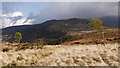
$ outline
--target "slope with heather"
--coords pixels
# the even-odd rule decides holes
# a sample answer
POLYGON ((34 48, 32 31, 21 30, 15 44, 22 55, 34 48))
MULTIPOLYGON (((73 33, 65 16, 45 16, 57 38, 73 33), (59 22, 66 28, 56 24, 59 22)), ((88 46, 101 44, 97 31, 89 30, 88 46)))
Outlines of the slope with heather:
POLYGON ((102 41, 103 39, 101 33, 97 31, 90 31, 92 32, 88 31, 84 34, 79 35, 76 37, 72 38, 67 41, 63 43, 60 44, 67 45, 73 45, 77 44, 75 45, 83 44, 81 45, 85 44, 89 44, 87 45, 92 44, 104 44, 102 43, 109 44, 116 43, 120 42, 120 34, 118 30, 120 29, 115 28, 117 29, 113 28, 115 29, 106 29, 104 30, 104 34, 105 38, 104 36, 104 41, 102 41))

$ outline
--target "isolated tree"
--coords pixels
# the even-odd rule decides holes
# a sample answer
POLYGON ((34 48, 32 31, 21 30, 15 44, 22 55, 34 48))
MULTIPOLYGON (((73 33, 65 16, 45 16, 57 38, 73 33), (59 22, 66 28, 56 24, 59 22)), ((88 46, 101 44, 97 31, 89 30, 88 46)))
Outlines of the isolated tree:
POLYGON ((101 33, 103 40, 104 43, 104 26, 102 25, 102 21, 98 19, 93 17, 90 24, 89 22, 88 25, 88 26, 92 28, 93 28, 101 33))
POLYGON ((19 43, 20 43, 20 41, 22 38, 22 34, 20 32, 16 32, 14 36, 15 41, 19 43))

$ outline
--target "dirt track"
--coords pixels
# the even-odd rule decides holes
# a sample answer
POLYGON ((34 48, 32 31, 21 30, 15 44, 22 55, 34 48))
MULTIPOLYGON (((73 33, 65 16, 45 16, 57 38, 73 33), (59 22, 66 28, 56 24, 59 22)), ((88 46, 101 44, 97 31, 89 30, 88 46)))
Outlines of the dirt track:
POLYGON ((2 58, 0 54, 0 61, 2 61, 2 65, 9 66, 7 65, 28 66, 30 65, 35 66, 118 66, 118 44, 106 44, 105 46, 101 45, 74 45, 70 46, 66 45, 68 46, 62 45, 47 45, 42 49, 29 49, 17 51, 12 50, 8 52, 1 52, 2 56, 2 58))

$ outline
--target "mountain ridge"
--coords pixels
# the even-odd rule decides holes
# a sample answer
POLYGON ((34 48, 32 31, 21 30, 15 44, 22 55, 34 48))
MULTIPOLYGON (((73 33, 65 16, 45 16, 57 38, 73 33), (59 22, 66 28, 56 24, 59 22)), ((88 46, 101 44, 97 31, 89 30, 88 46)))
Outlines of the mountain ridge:
MULTIPOLYGON (((22 38, 21 42, 33 42, 38 41, 42 39, 43 41, 43 39, 48 41, 48 40, 52 41, 51 40, 55 41, 53 40, 61 39, 63 37, 68 37, 67 32, 70 31, 74 31, 74 29, 78 29, 78 31, 83 30, 88 30, 88 26, 87 25, 89 21, 85 19, 81 19, 73 18, 72 19, 64 20, 50 20, 40 24, 38 24, 27 26, 18 26, 10 27, 2 29, 3 30, 2 34, 3 32, 3 36, 5 36, 7 35, 7 37, 11 37, 6 39, 5 39, 7 42, 12 42, 14 41, 13 37, 16 31, 17 32, 21 32, 23 36, 23 40, 22 38)), ((4 40, 4 38, 5 37, 3 37, 3 42, 4 40)))
MULTIPOLYGON (((79 33, 81 31, 85 31, 92 30, 88 27, 88 23, 91 21, 89 19, 85 19, 73 18, 69 18, 71 19, 59 20, 54 20, 56 19, 46 21, 42 23, 38 24, 31 25, 27 25, 17 26, 9 27, 2 29, 3 33, 2 31, 3 37, 3 41, 9 42, 13 42, 14 41, 13 37, 16 31, 17 32, 21 32, 23 36, 23 39, 20 41, 23 42, 46 42, 46 40, 51 42, 56 42, 57 40, 57 43, 62 40, 62 42, 66 40, 71 38, 73 36, 68 35, 68 32, 77 33, 79 33), (6 36, 8 37, 10 38, 6 38, 6 36)), ((107 19, 108 22, 112 20, 108 20, 109 16, 108 18, 104 18, 107 19)), ((103 23, 104 25, 104 20, 103 23)), ((111 18, 113 18, 112 16, 111 18)), ((102 17, 101 19, 103 19, 102 17)), ((105 26, 107 26, 106 24, 105 26)))

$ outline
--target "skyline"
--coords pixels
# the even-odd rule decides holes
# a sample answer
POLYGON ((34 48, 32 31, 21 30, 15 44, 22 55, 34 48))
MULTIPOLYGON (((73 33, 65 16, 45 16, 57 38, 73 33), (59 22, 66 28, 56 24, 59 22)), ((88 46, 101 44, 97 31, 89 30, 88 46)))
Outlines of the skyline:
MULTIPOLYGON (((20 15, 24 17, 19 19, 21 19, 25 18, 23 22, 23 20, 22 20, 23 23, 20 22, 22 21, 18 21, 22 24, 24 25, 24 23, 25 22, 28 20, 34 19, 35 20, 28 23, 28 22, 26 23, 31 24, 35 24, 42 23, 48 20, 57 19, 57 20, 61 19, 78 18, 87 18, 96 17, 98 18, 106 16, 118 16, 118 2, 3 2, 2 5, 3 14, 1 15, 8 16, 10 15, 13 16, 12 14, 20 13, 17 15, 20 15)), ((9 18, 7 18, 7 22, 6 20, 5 20, 7 23, 7 25, 11 24, 10 22, 12 21, 8 21, 9 18)), ((5 24, 5 22, 2 23, 5 24)), ((14 24, 10 25, 12 26, 14 24)), ((6 17, 2 17, 5 18, 6 18, 6 17)), ((20 25, 19 23, 17 24, 20 25)), ((13 23, 15 22, 11 22, 13 23)))
MULTIPOLYGON (((104 9, 104 11, 106 7, 108 9, 112 8, 110 9, 115 9, 113 13, 115 13, 116 10, 116 13, 118 12, 117 11, 118 5, 117 7, 118 3, 116 2, 3 2, 2 5, 2 9, 3 15, 5 12, 5 15, 7 10, 7 13, 18 11, 22 12, 25 16, 29 16, 29 12, 30 13, 36 14, 34 15, 41 13, 39 12, 44 12, 44 10, 52 9, 55 10, 53 9, 56 8, 56 7, 61 9, 60 4, 61 6, 64 5, 63 7, 68 9, 72 9, 68 6, 71 6, 69 5, 76 6, 72 8, 77 8, 78 10, 83 8, 86 9, 88 9, 92 8, 97 9, 96 8, 104 9), (84 6, 81 8, 82 7, 78 8, 75 4, 82 6, 84 6), (83 4, 87 4, 87 6, 85 8, 83 7, 86 6, 83 4), (94 8, 95 5, 96 6, 98 7, 96 7, 94 8), (90 3, 91 5, 89 5, 90 3), (93 6, 93 7, 90 7, 92 6, 93 6), (53 7, 54 7, 54 8, 51 8, 53 7), (83 5, 80 5, 81 4, 83 5)), ((118 15, 118 14, 115 14, 117 15, 118 15)))

